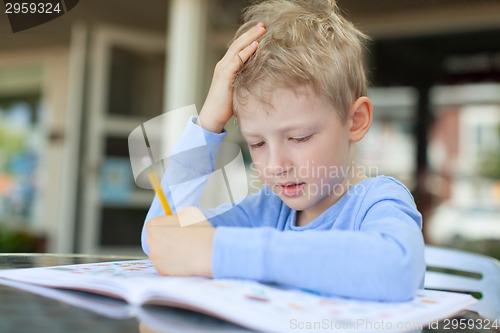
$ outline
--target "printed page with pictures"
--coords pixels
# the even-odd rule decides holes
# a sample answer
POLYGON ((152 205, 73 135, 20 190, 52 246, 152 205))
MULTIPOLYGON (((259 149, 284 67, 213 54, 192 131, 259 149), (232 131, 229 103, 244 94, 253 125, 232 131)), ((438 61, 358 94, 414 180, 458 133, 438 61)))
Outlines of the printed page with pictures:
POLYGON ((415 299, 411 301, 394 303, 361 301, 334 297, 326 297, 294 289, 286 289, 245 280, 168 277, 160 276, 148 260, 100 263, 8 270, 0 271, 0 283, 23 289, 70 303, 111 317, 144 316, 143 305, 164 305, 182 308, 216 317, 254 330, 266 332, 293 332, 318 329, 343 330, 360 332, 377 330, 402 332, 413 330, 433 321, 448 317, 474 304, 476 300, 470 295, 424 290, 419 291, 415 299), (82 291, 113 297, 87 297, 82 291), (67 293, 55 288, 65 288, 79 291, 67 293), (117 301, 122 298, 125 302, 117 301))

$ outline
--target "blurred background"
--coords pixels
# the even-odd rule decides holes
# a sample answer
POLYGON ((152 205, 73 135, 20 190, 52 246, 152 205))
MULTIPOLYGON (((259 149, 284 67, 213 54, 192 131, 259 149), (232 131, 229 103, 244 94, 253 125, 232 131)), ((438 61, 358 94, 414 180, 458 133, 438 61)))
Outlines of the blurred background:
MULTIPOLYGON (((0 13, 0 252, 73 252, 140 255, 140 231, 153 196, 151 191, 139 189, 134 183, 128 155, 127 139, 130 132, 145 121, 175 108, 195 104, 200 109, 208 89, 215 64, 222 56, 240 21, 241 11, 249 2, 244 0, 85 0, 61 17, 36 27, 13 33, 7 15, 0 13)), ((410 189, 424 218, 424 233, 427 243, 455 247, 500 257, 500 0, 338 0, 339 8, 364 32, 371 36, 366 59, 371 86, 369 94, 375 104, 375 119, 371 131, 358 150, 359 159, 370 175, 387 174, 401 179, 410 189)), ((241 141, 236 130, 229 128, 230 140, 241 141)))

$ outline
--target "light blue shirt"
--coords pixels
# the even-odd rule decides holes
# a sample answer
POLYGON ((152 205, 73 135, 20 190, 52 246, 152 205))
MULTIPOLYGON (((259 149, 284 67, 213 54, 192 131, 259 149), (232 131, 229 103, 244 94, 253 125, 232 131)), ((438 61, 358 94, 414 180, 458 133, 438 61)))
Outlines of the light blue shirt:
MULTIPOLYGON (((425 269, 421 214, 417 210, 412 196, 406 187, 396 179, 384 176, 366 179, 352 186, 340 199, 317 218, 304 226, 295 225, 297 211, 291 209, 267 187, 263 187, 257 194, 250 195, 235 207, 219 214, 217 209, 204 211, 210 222, 216 229, 213 245, 212 271, 215 278, 242 278, 286 285, 324 294, 374 300, 399 301, 411 299, 422 285, 425 269)), ((210 133, 197 126, 194 117, 188 124, 184 133, 177 146, 177 151, 183 151, 201 145, 204 139, 209 144, 222 142, 226 134, 210 133)), ((179 175, 182 168, 188 168, 187 173, 208 174, 213 171, 213 163, 217 149, 211 149, 204 157, 199 154, 189 164, 186 158, 170 169, 179 175)), ((178 208, 197 204, 194 194, 200 189, 183 187, 186 194, 182 203, 176 202, 178 208)), ((155 198, 145 220, 164 214, 159 200, 155 198)), ((145 253, 149 253, 146 231, 142 231, 142 245, 145 253)), ((167 176, 161 181, 164 186, 167 182, 167 176)))

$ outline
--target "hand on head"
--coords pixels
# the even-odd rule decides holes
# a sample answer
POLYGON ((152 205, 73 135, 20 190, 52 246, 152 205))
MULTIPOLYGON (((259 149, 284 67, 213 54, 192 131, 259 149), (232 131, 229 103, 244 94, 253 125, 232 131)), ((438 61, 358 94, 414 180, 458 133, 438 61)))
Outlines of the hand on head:
POLYGON ((266 30, 263 23, 259 23, 240 36, 232 43, 223 57, 216 65, 210 89, 199 116, 199 125, 211 132, 220 133, 233 114, 233 93, 232 84, 237 74, 240 69, 256 51, 258 47, 258 43, 256 40, 264 34, 266 30))

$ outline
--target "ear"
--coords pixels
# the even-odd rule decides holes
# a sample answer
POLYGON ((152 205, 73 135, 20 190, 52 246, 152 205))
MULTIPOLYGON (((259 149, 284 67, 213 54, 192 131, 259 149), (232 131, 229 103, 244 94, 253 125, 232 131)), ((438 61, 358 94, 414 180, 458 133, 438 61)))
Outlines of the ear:
POLYGON ((349 132, 349 139, 354 142, 360 141, 364 137, 368 131, 372 123, 373 105, 368 97, 363 96, 359 98, 353 103, 349 112, 349 118, 348 118, 350 127, 349 132))

